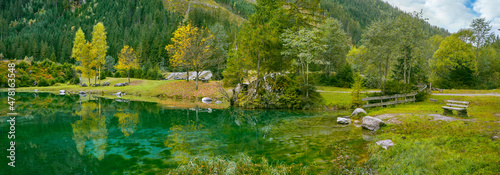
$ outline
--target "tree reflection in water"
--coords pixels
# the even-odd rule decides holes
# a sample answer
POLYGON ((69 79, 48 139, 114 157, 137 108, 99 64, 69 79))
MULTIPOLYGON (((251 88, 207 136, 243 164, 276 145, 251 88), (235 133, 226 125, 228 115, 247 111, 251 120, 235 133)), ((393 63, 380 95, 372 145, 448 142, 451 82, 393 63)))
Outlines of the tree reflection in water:
POLYGON ((125 137, 127 137, 134 133, 134 132, 139 121, 139 114, 137 113, 128 113, 118 112, 120 113, 115 113, 115 115, 113 116, 117 117, 119 122, 118 127, 122 129, 121 130, 123 133, 125 137))
POLYGON ((107 144, 106 139, 107 141, 108 133, 106 127, 106 118, 103 116, 101 116, 100 103, 99 107, 94 101, 88 101, 81 104, 81 109, 74 114, 80 116, 81 119, 77 121, 72 124, 73 134, 73 139, 76 143, 78 152, 83 156, 86 146, 89 153, 93 154, 98 160, 103 160, 106 150, 107 144), (87 141, 92 141, 92 147, 87 147, 87 141))

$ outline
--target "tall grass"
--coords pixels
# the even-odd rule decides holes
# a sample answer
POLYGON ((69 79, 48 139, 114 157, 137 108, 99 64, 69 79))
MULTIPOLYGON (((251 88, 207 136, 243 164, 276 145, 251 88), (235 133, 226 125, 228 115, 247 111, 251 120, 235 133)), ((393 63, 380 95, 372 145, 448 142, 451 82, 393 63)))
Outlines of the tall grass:
POLYGON ((261 158, 260 162, 256 163, 253 162, 251 157, 250 157, 242 153, 236 156, 235 156, 230 159, 221 157, 209 157, 205 156, 201 157, 197 157, 189 161, 189 163, 180 166, 172 170, 164 170, 164 173, 180 175, 189 175, 212 174, 225 174, 229 175, 236 174, 273 174, 277 175, 294 174, 309 174, 310 170, 308 166, 298 165, 295 164, 291 165, 286 165, 282 163, 269 163, 267 159, 261 158))

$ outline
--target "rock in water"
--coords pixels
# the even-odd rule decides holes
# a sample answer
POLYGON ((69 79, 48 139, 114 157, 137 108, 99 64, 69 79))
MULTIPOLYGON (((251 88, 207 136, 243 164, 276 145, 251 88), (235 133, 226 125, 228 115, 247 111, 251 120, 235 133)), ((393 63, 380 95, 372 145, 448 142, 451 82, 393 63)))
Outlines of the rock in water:
POLYGON ((337 119, 337 123, 340 124, 350 124, 351 122, 352 121, 348 118, 338 117, 337 119))
POLYGON ((356 108, 351 115, 351 116, 355 116, 361 114, 362 113, 367 114, 366 111, 361 108, 356 108))
POLYGON ((394 146, 394 142, 393 144, 392 140, 380 140, 382 141, 377 141, 376 144, 381 146, 385 149, 387 150, 389 147, 394 146))
POLYGON ((369 116, 367 116, 362 119, 362 123, 361 126, 366 129, 373 131, 379 130, 381 126, 385 125, 385 123, 381 120, 380 119, 369 116))

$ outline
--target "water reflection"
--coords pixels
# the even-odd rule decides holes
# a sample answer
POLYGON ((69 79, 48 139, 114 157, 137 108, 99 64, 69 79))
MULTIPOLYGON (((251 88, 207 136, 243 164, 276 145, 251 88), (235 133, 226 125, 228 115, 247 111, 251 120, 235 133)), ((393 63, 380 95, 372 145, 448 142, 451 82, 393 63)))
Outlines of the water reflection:
MULTIPOLYGON (((126 101, 98 98, 92 96, 68 95, 62 96, 55 94, 40 93, 36 96, 30 93, 20 93, 16 95, 19 112, 24 116, 17 117, 16 128, 19 132, 18 148, 19 162, 25 162, 22 169, 12 169, 5 173, 10 174, 140 174, 157 173, 165 169, 177 167, 198 156, 228 156, 237 155, 243 152, 256 159, 264 157, 271 161, 280 161, 286 164, 299 163, 322 164, 333 159, 339 149, 358 151, 363 146, 353 147, 358 143, 365 143, 358 130, 336 124, 335 118, 319 114, 300 111, 266 110, 244 110, 237 108, 220 109, 204 107, 184 108, 172 108, 148 102, 126 101)), ((0 147, 4 147, 8 137, 0 137, 0 147)), ((7 101, 7 94, 0 94, 0 103, 7 101)), ((8 129, 6 123, 0 123, 4 135, 8 129)))
POLYGON ((134 131, 139 121, 139 114, 137 113, 132 113, 118 112, 113 115, 116 117, 117 117, 119 122, 118 127, 122 129, 121 130, 123 133, 125 137, 127 137, 134 133, 134 131))
POLYGON ((77 149, 80 155, 84 155, 85 151, 95 156, 98 160, 102 160, 106 152, 107 142, 108 133, 106 127, 106 117, 101 116, 100 103, 98 104, 92 101, 86 101, 88 102, 81 103, 81 107, 79 111, 75 112, 75 115, 80 116, 80 120, 76 121, 71 124, 73 131, 73 140, 75 141, 77 149), (91 144, 88 142, 90 140, 91 144))

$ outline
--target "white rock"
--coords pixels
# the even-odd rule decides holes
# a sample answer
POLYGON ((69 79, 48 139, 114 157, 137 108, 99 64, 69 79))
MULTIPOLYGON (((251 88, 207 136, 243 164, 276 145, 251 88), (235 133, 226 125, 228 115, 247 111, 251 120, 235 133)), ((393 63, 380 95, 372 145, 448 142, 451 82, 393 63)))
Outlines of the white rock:
POLYGON ((362 113, 367 114, 367 112, 361 108, 356 108, 351 115, 352 116, 354 116, 362 113))
POLYGON ((362 120, 362 122, 361 126, 366 129, 373 131, 379 130, 381 126, 385 125, 385 123, 381 120, 380 119, 369 116, 365 116, 362 120))
POLYGON ((202 100, 203 101, 207 102, 211 102, 212 100, 212 99, 207 97, 203 97, 202 100))
POLYGON ((351 120, 349 118, 337 117, 337 123, 342 124, 350 124, 351 122, 351 120))
POLYGON ((60 93, 65 93, 65 90, 60 90, 60 93))
POLYGON ((380 140, 382 141, 377 141, 376 144, 381 146, 385 149, 387 150, 389 147, 394 146, 394 142, 393 144, 392 140, 380 140))

